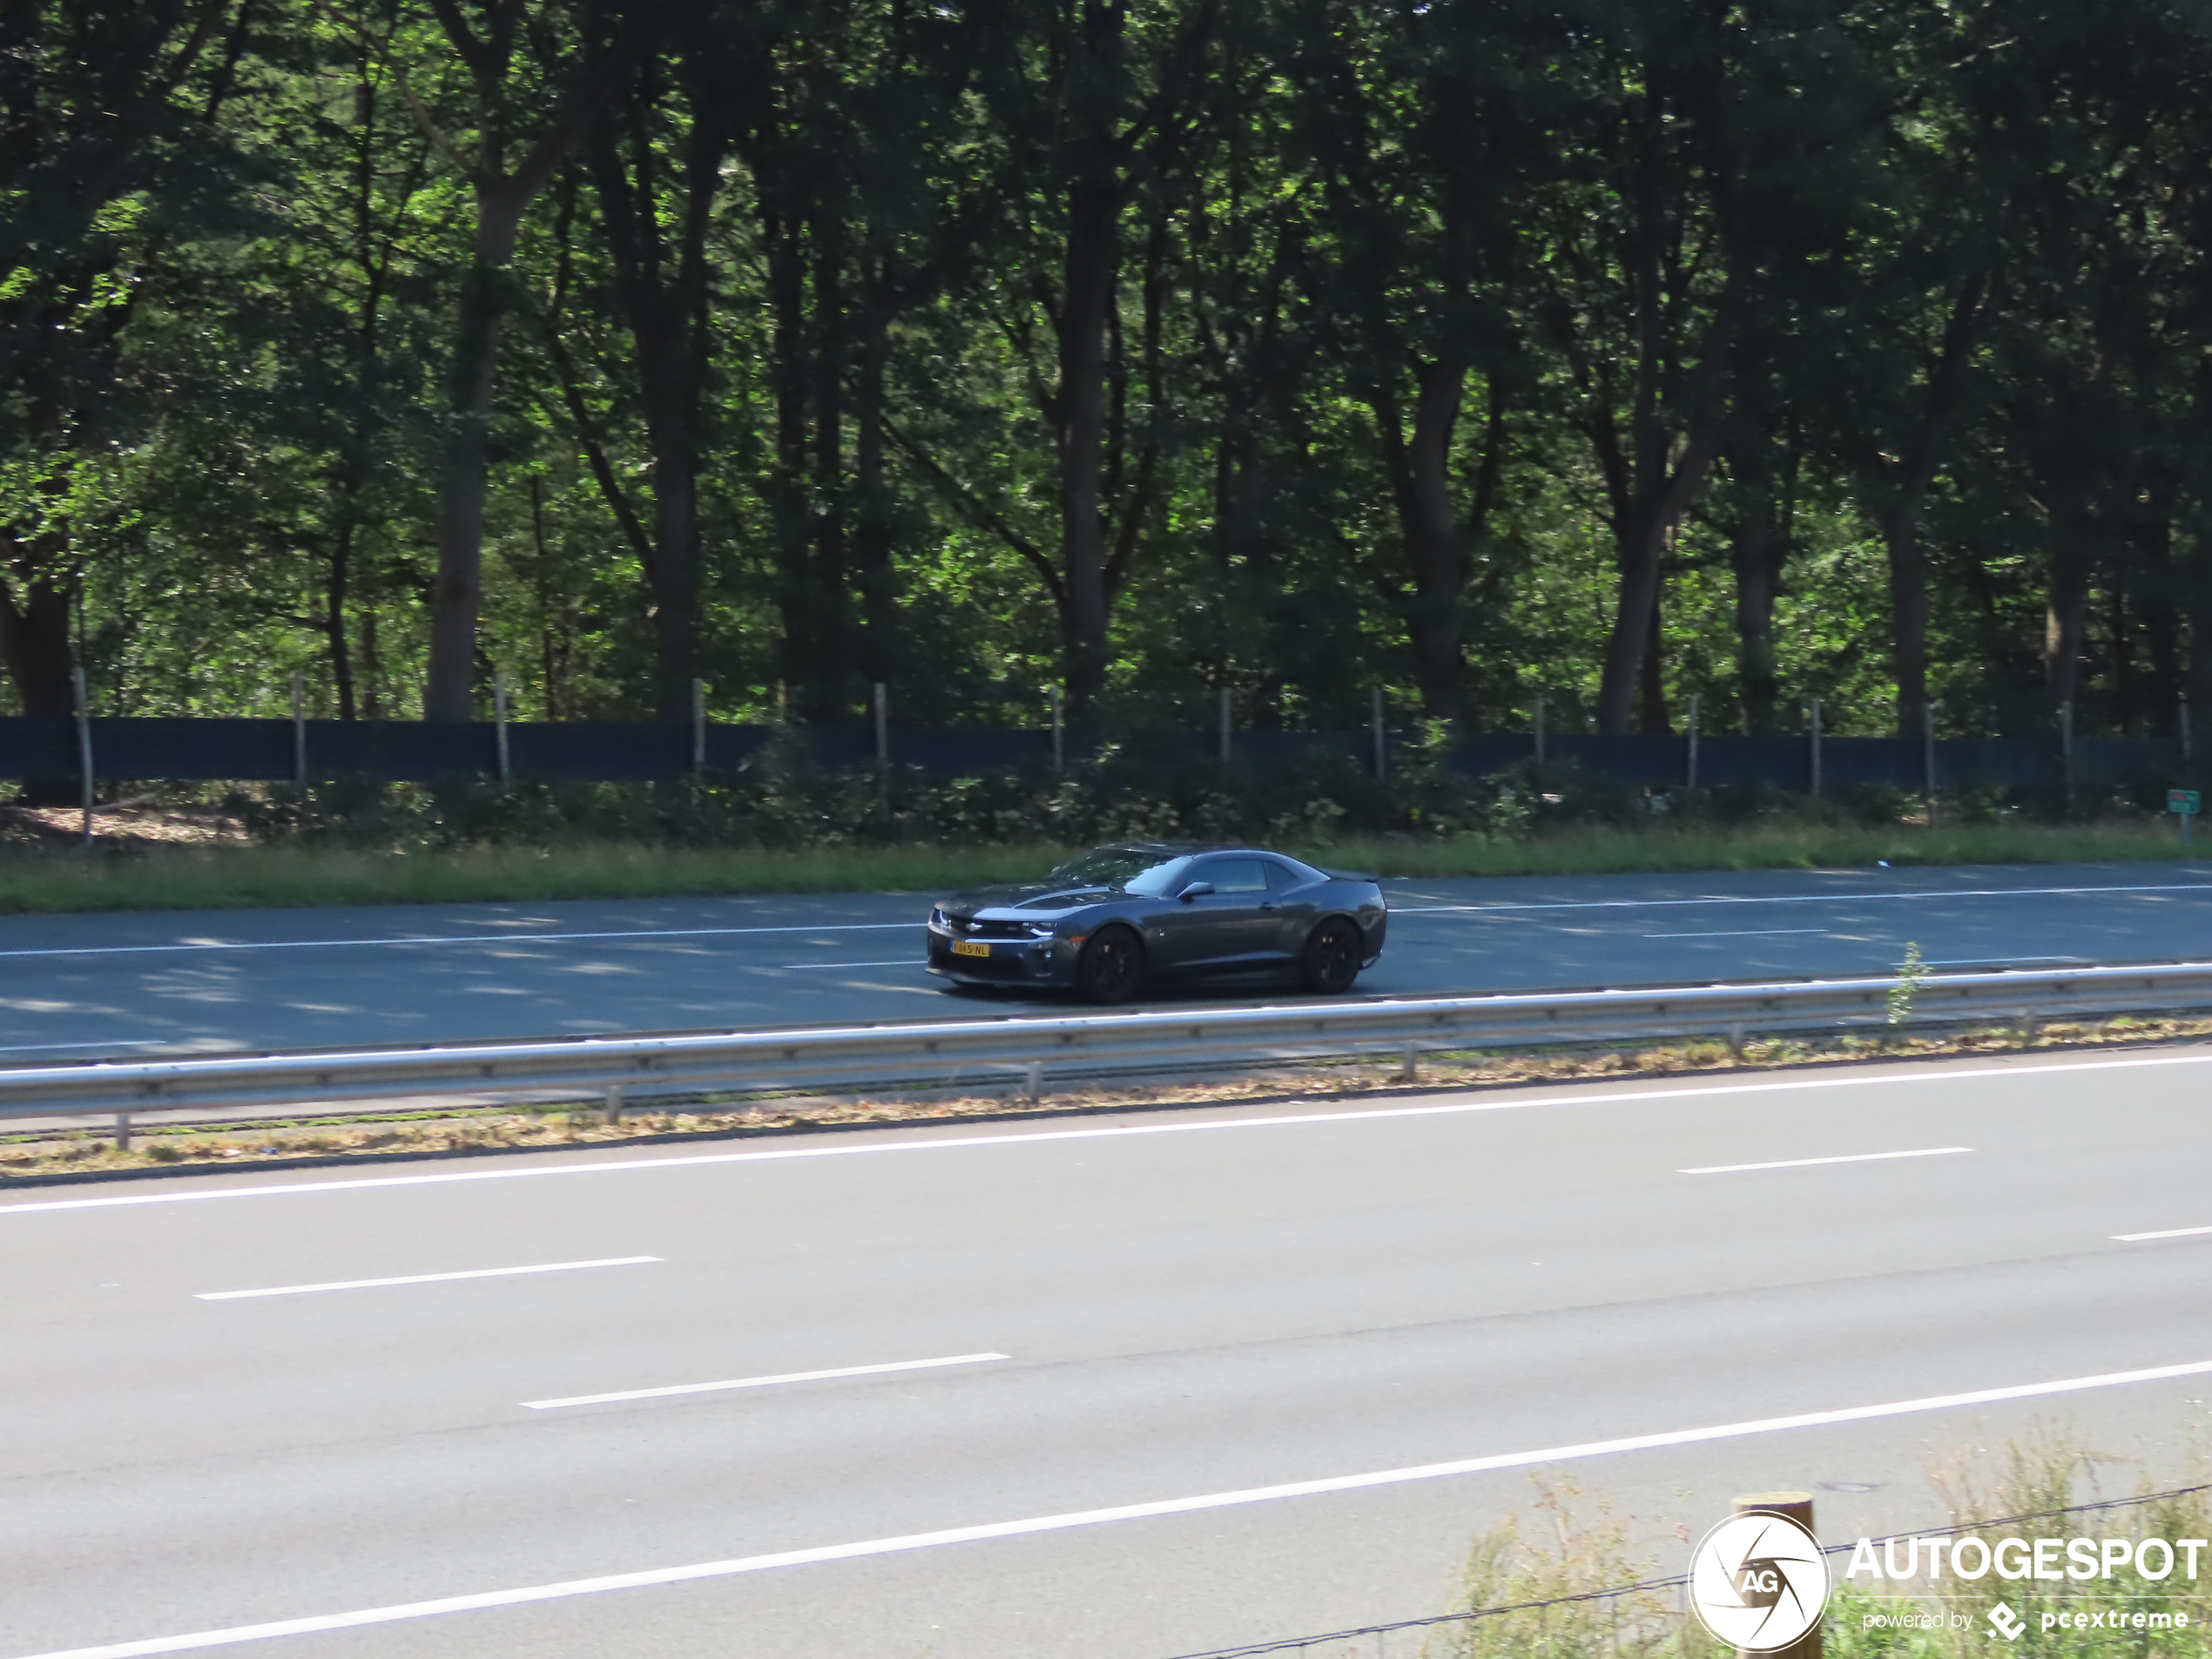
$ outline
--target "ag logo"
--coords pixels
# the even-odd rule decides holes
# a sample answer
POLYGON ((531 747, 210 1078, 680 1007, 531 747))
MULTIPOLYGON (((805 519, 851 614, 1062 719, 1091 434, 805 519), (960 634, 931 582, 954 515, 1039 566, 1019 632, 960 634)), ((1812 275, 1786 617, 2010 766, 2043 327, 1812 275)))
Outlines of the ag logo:
POLYGON ((1694 1553, 1689 1588, 1691 1606, 1707 1629, 1721 1642, 1743 1652, 1767 1653, 1788 1648, 1817 1626, 1831 1588, 1827 1564, 1817 1542, 1804 1527, 1783 1516, 1750 1512, 1731 1517, 1709 1531, 1694 1553))

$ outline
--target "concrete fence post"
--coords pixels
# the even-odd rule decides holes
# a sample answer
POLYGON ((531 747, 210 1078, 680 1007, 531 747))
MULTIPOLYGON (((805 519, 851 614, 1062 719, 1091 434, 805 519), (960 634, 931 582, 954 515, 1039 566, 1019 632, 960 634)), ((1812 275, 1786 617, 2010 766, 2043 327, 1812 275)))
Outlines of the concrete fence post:
POLYGON ((90 726, 87 684, 84 668, 80 665, 71 670, 78 744, 78 769, 80 775, 82 813, 82 840, 88 847, 93 841, 92 826, 95 793, 92 742, 90 726))
POLYGON ((1817 696, 1810 699, 1810 759, 1811 795, 1817 799, 1823 792, 1822 717, 1822 699, 1817 696))
POLYGON ((307 752, 303 674, 295 669, 291 675, 291 690, 294 782, 303 786, 307 781, 307 752))
MULTIPOLYGON (((1814 1527, 1813 1498, 1810 1493, 1784 1491, 1738 1495, 1730 1507, 1734 1514, 1769 1514, 1795 1522, 1811 1534, 1814 1527)), ((1818 1623, 1796 1642, 1779 1649, 1738 1649, 1738 1659, 1823 1659, 1823 1630, 1818 1623)))
POLYGON ((497 777, 502 786, 509 783, 511 774, 509 732, 509 703, 506 677, 503 671, 496 672, 494 680, 496 738, 496 756, 497 777))

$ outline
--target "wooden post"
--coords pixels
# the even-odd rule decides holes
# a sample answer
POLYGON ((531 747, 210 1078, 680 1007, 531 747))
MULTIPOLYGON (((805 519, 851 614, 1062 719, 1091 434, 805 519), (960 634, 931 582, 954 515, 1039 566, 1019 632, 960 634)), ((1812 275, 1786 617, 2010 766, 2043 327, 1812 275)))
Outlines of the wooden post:
POLYGON ((304 705, 304 685, 302 673, 295 669, 291 676, 292 715, 293 732, 294 782, 302 786, 306 785, 307 775, 306 721, 304 705))
POLYGON ((691 769, 695 775, 705 771, 706 756, 706 684, 703 678, 694 678, 691 684, 691 769))
POLYGON ((1816 696, 1810 700, 1810 747, 1811 794, 1817 799, 1821 795, 1823 787, 1822 725, 1822 699, 1816 696))
POLYGON ((1224 686, 1218 693, 1219 723, 1218 759, 1226 765, 1231 759, 1232 693, 1229 688, 1224 686))
POLYGON ((1379 782, 1387 775, 1387 730, 1386 721, 1385 693, 1379 685, 1372 691, 1372 774, 1379 782))
POLYGON ((81 787, 83 845, 89 846, 94 842, 92 824, 95 792, 92 741, 90 728, 87 685, 84 671, 81 665, 71 667, 71 675, 81 787))
POLYGON ((495 699, 496 764, 498 780, 503 785, 509 781, 511 770, 508 727, 509 703, 506 677, 502 670, 496 672, 494 684, 495 699))
MULTIPOLYGON (((1813 1531, 1813 1500, 1811 1493, 1785 1491, 1738 1495, 1730 1507, 1735 1514, 1759 1514, 1774 1515, 1794 1522, 1810 1533, 1813 1531)), ((1739 1659, 1757 1656, 1757 1659, 1823 1659, 1823 1629, 1817 1623, 1794 1644, 1777 1649, 1738 1650, 1739 1659)))
POLYGON ((1064 769, 1064 739, 1062 687, 1055 682, 1048 688, 1050 709, 1053 769, 1056 774, 1064 769))
POLYGON ((1688 739, 1686 770, 1686 789, 1695 792, 1698 781, 1700 693, 1692 693, 1689 698, 1688 739))

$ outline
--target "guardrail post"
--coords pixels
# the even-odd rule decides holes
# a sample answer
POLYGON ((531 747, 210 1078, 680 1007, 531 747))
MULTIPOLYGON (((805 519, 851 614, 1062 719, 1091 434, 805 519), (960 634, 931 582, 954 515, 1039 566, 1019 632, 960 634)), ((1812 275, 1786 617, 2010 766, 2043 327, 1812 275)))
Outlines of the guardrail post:
POLYGON ((1402 1046, 1401 1064, 1397 1081, 1407 1083, 1419 1082, 1419 1050, 1417 1045, 1408 1042, 1402 1046))
POLYGON ((495 700, 496 765, 498 779, 502 786, 509 782, 510 776, 510 761, 508 727, 509 705, 507 682, 504 671, 496 671, 494 683, 495 700))
POLYGON ((118 1151, 128 1150, 132 1143, 132 1114, 127 1111, 118 1111, 114 1116, 114 1142, 118 1151))
POLYGON ((1742 1023, 1730 1024, 1728 1029, 1727 1039, 1733 1060, 1739 1064, 1744 1061, 1744 1048, 1745 1028, 1742 1023))
POLYGON ((88 695, 84 671, 80 665, 71 669, 77 731, 82 803, 82 836, 84 844, 89 847, 93 842, 92 821, 95 793, 92 745, 89 721, 88 695))
MULTIPOLYGON (((1811 1534, 1813 1528, 1813 1498, 1809 1492, 1776 1492, 1738 1495, 1730 1507, 1735 1514, 1764 1514, 1794 1521, 1811 1534)), ((1818 1622, 1795 1643, 1778 1649, 1737 1649, 1738 1659, 1823 1659, 1823 1628, 1818 1622)))
POLYGON ((1817 696, 1810 698, 1810 793, 1815 799, 1819 799, 1823 791, 1822 722, 1822 699, 1817 696))
POLYGON ((307 779, 307 752, 303 675, 295 669, 291 675, 291 691, 293 750, 293 775, 295 783, 304 786, 307 779))
POLYGON ((1027 1098, 1033 1106, 1041 1101, 1042 1091, 1042 1065, 1038 1062, 1031 1062, 1024 1068, 1024 1082, 1027 1098))
POLYGON ((622 1084, 608 1086, 604 1092, 604 1122, 610 1127, 621 1123, 624 1109, 624 1092, 622 1084))

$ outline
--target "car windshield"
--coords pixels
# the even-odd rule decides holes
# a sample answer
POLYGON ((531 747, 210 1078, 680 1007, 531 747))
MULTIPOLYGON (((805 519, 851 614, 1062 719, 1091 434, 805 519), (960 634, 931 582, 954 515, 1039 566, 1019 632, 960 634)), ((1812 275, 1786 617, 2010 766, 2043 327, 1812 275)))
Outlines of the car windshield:
POLYGON ((1126 848, 1103 848, 1092 851, 1053 870, 1047 879, 1056 885, 1110 887, 1149 896, 1163 895, 1170 884, 1190 862, 1188 856, 1163 857, 1157 853, 1126 848))

